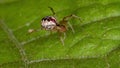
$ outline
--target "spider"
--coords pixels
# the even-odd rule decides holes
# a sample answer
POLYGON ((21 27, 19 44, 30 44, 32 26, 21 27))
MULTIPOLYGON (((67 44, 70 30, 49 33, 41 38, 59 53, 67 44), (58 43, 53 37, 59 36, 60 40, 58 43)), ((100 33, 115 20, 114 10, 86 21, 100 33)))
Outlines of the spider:
MULTIPOLYGON (((53 9, 52 7, 47 7, 51 9, 49 10, 51 10, 53 15, 51 16, 46 16, 42 18, 41 23, 41 29, 47 30, 50 31, 57 31, 59 33, 60 37, 60 39, 63 45, 64 45, 64 41, 66 37, 66 33, 65 33, 68 29, 68 25, 70 27, 73 33, 75 33, 75 32, 71 24, 68 22, 70 18, 76 18, 80 20, 82 22, 80 17, 77 16, 73 14, 63 17, 63 19, 62 20, 58 22, 56 19, 55 14, 56 14, 53 9), (65 36, 62 36, 63 35, 65 36)), ((31 29, 30 28, 28 32, 31 33, 35 31, 36 30, 31 29)))

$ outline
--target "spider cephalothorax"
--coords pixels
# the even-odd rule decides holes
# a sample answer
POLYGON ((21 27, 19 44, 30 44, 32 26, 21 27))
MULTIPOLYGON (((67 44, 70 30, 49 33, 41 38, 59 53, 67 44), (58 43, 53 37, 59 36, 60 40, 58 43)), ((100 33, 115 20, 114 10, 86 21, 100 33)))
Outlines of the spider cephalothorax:
POLYGON ((55 28, 57 25, 56 19, 52 16, 47 16, 43 18, 42 17, 41 25, 43 29, 47 30, 51 30, 55 29, 55 28))

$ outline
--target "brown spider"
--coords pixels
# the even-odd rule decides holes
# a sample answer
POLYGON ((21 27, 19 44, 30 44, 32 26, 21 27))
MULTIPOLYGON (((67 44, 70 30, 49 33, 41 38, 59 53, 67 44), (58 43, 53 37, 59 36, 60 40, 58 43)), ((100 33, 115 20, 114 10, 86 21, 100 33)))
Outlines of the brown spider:
MULTIPOLYGON (((60 39, 63 45, 64 45, 64 42, 66 35, 65 33, 68 29, 67 25, 69 25, 69 26, 74 34, 74 32, 75 32, 71 24, 68 22, 70 18, 76 18, 80 20, 81 22, 81 18, 77 16, 72 14, 64 17, 61 21, 57 22, 56 18, 55 17, 55 13, 53 9, 54 8, 49 7, 53 14, 53 16, 49 16, 43 17, 41 21, 41 25, 42 29, 44 29, 50 31, 57 31, 60 35, 60 39), (62 37, 62 33, 64 36, 65 37, 62 37)), ((36 30, 30 29, 29 32, 30 33, 34 32, 36 30)))

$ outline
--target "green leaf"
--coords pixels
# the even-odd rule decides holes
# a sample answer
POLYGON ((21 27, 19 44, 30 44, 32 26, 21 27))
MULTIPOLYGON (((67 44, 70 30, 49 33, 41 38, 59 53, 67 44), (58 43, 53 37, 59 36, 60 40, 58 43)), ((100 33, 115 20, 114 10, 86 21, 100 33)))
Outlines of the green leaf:
POLYGON ((47 0, 1 0, 0 3, 0 68, 120 68, 120 15, 120 1, 118 0, 76 0, 78 1, 72 0, 62 0, 60 1, 56 0, 57 1, 51 0, 47 1, 47 0), (32 28, 37 29, 41 28, 40 22, 43 17, 46 16, 53 15, 48 7, 49 6, 50 6, 55 9, 57 20, 60 21, 64 17, 71 14, 74 14, 82 18, 83 23, 78 20, 79 19, 73 18, 68 21, 73 25, 75 32, 74 34, 70 28, 67 29, 69 29, 66 33, 66 37, 64 41, 64 47, 63 45, 59 38, 59 34, 57 32, 53 32, 51 35, 49 31, 41 30, 32 34, 28 34, 28 30, 32 28))

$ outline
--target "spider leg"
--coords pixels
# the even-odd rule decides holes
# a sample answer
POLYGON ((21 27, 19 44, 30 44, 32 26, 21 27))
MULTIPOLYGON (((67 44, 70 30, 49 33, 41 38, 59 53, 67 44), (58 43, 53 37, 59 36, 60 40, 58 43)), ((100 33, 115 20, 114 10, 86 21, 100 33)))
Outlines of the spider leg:
POLYGON ((51 7, 49 7, 47 8, 51 8, 49 9, 53 12, 52 13, 54 17, 56 13, 55 12, 53 8, 51 7))
POLYGON ((68 25, 71 29, 74 34, 75 32, 75 31, 71 24, 69 23, 71 22, 68 22, 70 18, 75 18, 80 20, 80 22, 82 22, 81 18, 73 14, 72 14, 70 15, 69 15, 63 18, 63 19, 61 23, 62 24, 68 24, 68 25))
POLYGON ((82 18, 76 15, 72 14, 72 17, 78 19, 81 23, 84 22, 80 19, 82 18))
POLYGON ((56 13, 55 12, 53 8, 52 7, 48 7, 51 11, 54 17, 57 19, 56 13))
POLYGON ((69 21, 68 24, 70 27, 73 33, 75 33, 75 31, 73 27, 69 21))
POLYGON ((63 33, 59 33, 60 36, 59 37, 62 44, 64 47, 64 41, 66 37, 66 33, 65 32, 63 33))
POLYGON ((33 29, 29 29, 28 32, 30 34, 34 32, 37 32, 41 30, 42 29, 36 29, 38 30, 33 29))
POLYGON ((70 15, 69 15, 63 18, 63 20, 67 21, 71 18, 75 18, 80 20, 80 22, 82 22, 81 18, 79 16, 72 14, 70 15))
POLYGON ((65 40, 66 36, 66 33, 65 32, 63 33, 64 35, 63 39, 65 40))

